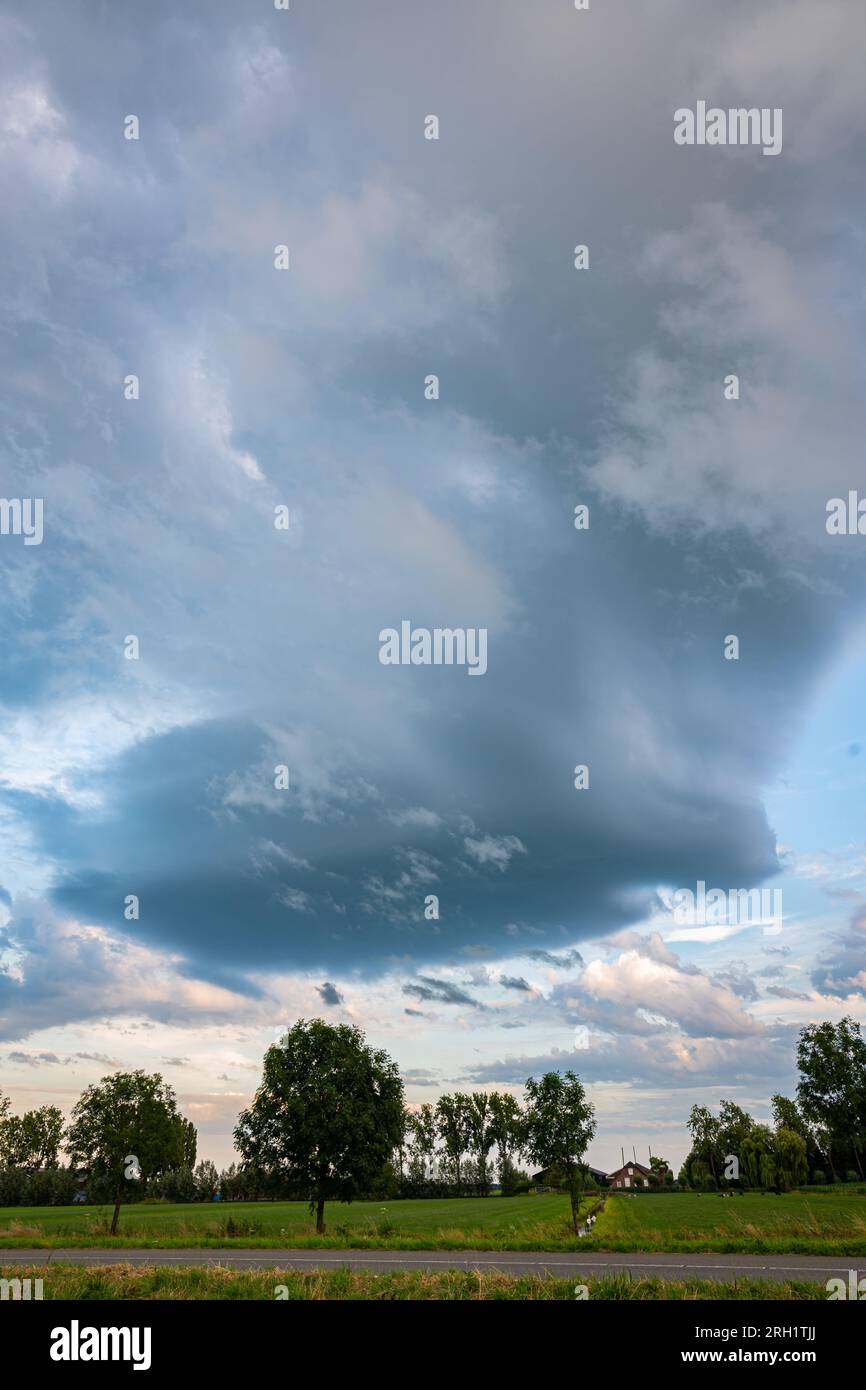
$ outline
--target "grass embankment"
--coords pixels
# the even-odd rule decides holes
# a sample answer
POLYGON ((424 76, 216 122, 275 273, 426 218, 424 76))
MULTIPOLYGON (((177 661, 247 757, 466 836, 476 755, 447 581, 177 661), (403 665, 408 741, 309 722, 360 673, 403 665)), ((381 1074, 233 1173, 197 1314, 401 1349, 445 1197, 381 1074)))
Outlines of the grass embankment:
MULTIPOLYGON (((142 1204, 122 1208, 118 1237, 108 1236, 112 1206, 21 1208, 0 1208, 0 1248, 124 1247, 165 1248, 241 1248, 523 1250, 580 1248, 571 1231, 568 1198, 554 1193, 533 1196, 327 1204, 325 1236, 317 1236, 308 1206, 304 1203, 142 1204)), ((585 1216, 594 1202, 587 1198, 580 1212, 585 1216)))
POLYGON ((723 1283, 702 1280, 668 1281, 617 1276, 561 1279, 451 1271, 434 1272, 398 1271, 382 1274, 359 1270, 297 1272, 283 1270, 259 1271, 189 1268, 179 1269, 120 1266, 92 1267, 53 1264, 46 1266, 0 1268, 0 1277, 9 1279, 42 1278, 45 1301, 212 1300, 274 1301, 281 1286, 280 1297, 292 1301, 483 1301, 506 1300, 533 1301, 575 1301, 578 1280, 589 1289, 589 1300, 639 1301, 768 1300, 807 1301, 826 1300, 827 1294, 821 1285, 802 1282, 774 1283, 749 1278, 723 1283))

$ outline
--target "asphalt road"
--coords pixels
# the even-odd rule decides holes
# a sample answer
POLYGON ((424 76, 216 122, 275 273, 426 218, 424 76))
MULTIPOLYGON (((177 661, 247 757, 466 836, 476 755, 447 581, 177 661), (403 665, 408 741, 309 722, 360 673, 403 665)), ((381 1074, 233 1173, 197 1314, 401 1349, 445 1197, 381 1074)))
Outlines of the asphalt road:
POLYGON ((561 1277, 624 1274, 673 1280, 692 1278, 727 1281, 743 1276, 775 1281, 800 1280, 823 1283, 832 1276, 847 1279, 850 1269, 856 1269, 858 1279, 866 1277, 866 1262, 859 1258, 795 1255, 730 1255, 645 1252, 618 1254, 602 1252, 549 1252, 395 1251, 189 1248, 185 1249, 20 1249, 0 1250, 0 1266, 68 1263, 82 1265, 219 1266, 237 1269, 281 1269, 306 1270, 351 1267, 381 1272, 396 1269, 432 1271, 450 1269, 561 1277))

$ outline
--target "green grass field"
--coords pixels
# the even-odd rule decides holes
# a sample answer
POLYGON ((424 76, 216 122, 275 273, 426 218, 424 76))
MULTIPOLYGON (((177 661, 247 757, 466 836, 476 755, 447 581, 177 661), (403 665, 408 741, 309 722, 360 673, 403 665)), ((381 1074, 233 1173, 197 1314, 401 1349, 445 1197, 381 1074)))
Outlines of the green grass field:
MULTIPOLYGON (((304 1203, 142 1204, 123 1208, 118 1238, 108 1237, 112 1207, 0 1208, 0 1248, 132 1246, 147 1247, 311 1248, 533 1250, 647 1250, 866 1255, 866 1194, 800 1193, 779 1196, 750 1193, 733 1197, 699 1194, 631 1196, 624 1194, 609 1195, 590 1237, 577 1241, 570 1230, 568 1198, 554 1195, 329 1204, 325 1209, 326 1234, 317 1237, 308 1207, 304 1203)), ((595 1199, 587 1199, 581 1210, 584 1215, 595 1199)))
POLYGON ((200 1246, 264 1247, 452 1249, 561 1248, 569 1239, 569 1202, 565 1196, 546 1194, 534 1196, 328 1204, 325 1212, 326 1234, 317 1238, 309 1208, 305 1203, 139 1204, 122 1208, 118 1238, 108 1237, 112 1206, 0 1208, 0 1247, 90 1246, 113 1245, 164 1247, 200 1246))
MULTIPOLYGON (((292 1301, 344 1300, 383 1301, 421 1300, 426 1301, 575 1301, 576 1280, 478 1273, 454 1270, 438 1272, 395 1271, 384 1274, 351 1270, 298 1272, 281 1270, 261 1271, 206 1270, 199 1268, 174 1269, 119 1266, 84 1268, 54 1263, 49 1267, 0 1267, 0 1279, 43 1279, 44 1300, 272 1300, 281 1285, 280 1298, 292 1301)), ((584 1279, 591 1300, 744 1300, 826 1301, 826 1292, 820 1285, 801 1282, 779 1283, 749 1279, 720 1283, 699 1280, 669 1281, 616 1276, 584 1279)))
POLYGON ((866 1254, 866 1194, 853 1194, 795 1192, 780 1196, 749 1193, 727 1197, 713 1194, 652 1195, 632 1197, 622 1193, 609 1197, 594 1227, 592 1247, 616 1250, 648 1250, 689 1251, 866 1254))

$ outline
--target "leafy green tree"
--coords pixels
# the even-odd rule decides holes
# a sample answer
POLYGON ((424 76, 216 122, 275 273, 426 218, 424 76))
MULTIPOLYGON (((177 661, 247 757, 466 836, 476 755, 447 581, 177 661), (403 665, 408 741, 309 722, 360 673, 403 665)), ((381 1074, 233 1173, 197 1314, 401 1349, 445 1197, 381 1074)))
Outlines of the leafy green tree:
POLYGON ((185 1163, 167 1170, 161 1174, 149 1186, 149 1195, 151 1190, 156 1195, 161 1196, 172 1202, 179 1203, 190 1203, 196 1200, 196 1185, 192 1170, 185 1163))
POLYGON ((573 1071, 545 1073, 539 1082, 530 1077, 525 1084, 524 1127, 524 1150, 532 1162, 543 1168, 558 1168, 564 1175, 570 1198, 573 1229, 577 1235, 579 1205, 585 1172, 584 1155, 596 1131, 593 1105, 587 1099, 583 1085, 573 1071))
POLYGON ((826 1161, 826 1152, 821 1148, 818 1131, 804 1118, 795 1101, 776 1093, 771 1099, 774 1126, 777 1132, 783 1129, 799 1135, 805 1141, 806 1147, 807 1179, 809 1174, 821 1169, 826 1161))
MULTIPOLYGON (((687 1125, 692 1138, 692 1155, 700 1162, 710 1175, 714 1186, 718 1186, 720 1150, 720 1123, 707 1107, 693 1105, 687 1125)), ((692 1185, 698 1185, 692 1178, 692 1185)))
POLYGON ((740 1147, 739 1158, 741 1170, 741 1178, 746 1186, 756 1188, 767 1185, 765 1178, 767 1170, 766 1158, 771 1154, 771 1133, 765 1125, 754 1125, 751 1131, 744 1138, 740 1147))
POLYGON ((115 1203, 110 1235, 116 1234, 126 1181, 149 1180, 182 1162, 182 1144, 175 1094, 158 1073, 150 1075, 140 1069, 130 1073, 116 1073, 87 1088, 74 1108, 66 1142, 72 1163, 84 1169, 91 1178, 112 1183, 115 1203))
POLYGON ((672 1184, 673 1180, 673 1173, 667 1161, 660 1157, 650 1154, 650 1170, 656 1182, 660 1186, 668 1186, 672 1184))
POLYGON ((496 1146, 498 1153, 499 1179, 503 1194, 507 1196, 516 1179, 516 1170, 512 1156, 520 1151, 522 1132, 522 1114, 517 1099, 509 1093, 491 1092, 488 1097, 490 1117, 489 1128, 492 1141, 496 1146))
POLYGON ((265 1053, 262 1080, 251 1106, 240 1115, 234 1138, 245 1163, 277 1171, 299 1191, 304 1191, 316 1216, 316 1231, 323 1233, 326 1200, 350 1201, 372 1185, 399 1140, 403 1122, 403 1087, 397 1066, 386 1052, 369 1047, 360 1029, 344 1024, 333 1026, 320 1019, 301 1020, 265 1053))
POLYGON ((782 1192, 789 1191, 799 1186, 807 1180, 808 1175, 807 1150, 806 1140, 799 1134, 784 1128, 779 1128, 774 1132, 772 1144, 776 1168, 776 1189, 782 1192))
POLYGON ((483 1196, 488 1194, 491 1183, 488 1165, 488 1154, 494 1142, 490 1127, 490 1110, 489 1097, 486 1093, 472 1092, 468 1098, 468 1146, 474 1160, 476 1181, 483 1196))
POLYGON ((809 1125, 798 1109, 797 1102, 780 1094, 774 1094, 771 1098, 771 1107, 775 1129, 784 1128, 799 1134, 806 1140, 809 1136, 809 1125))
POLYGON ((797 1090, 800 1111, 808 1122, 825 1130, 833 1146, 847 1145, 853 1153, 862 1179, 863 1171, 861 1155, 866 1139, 866 1043, 861 1035, 860 1024, 846 1015, 838 1023, 826 1022, 805 1026, 799 1035, 797 1055, 800 1078, 797 1090))
POLYGON ((64 1125, 62 1112, 55 1106, 45 1106, 25 1113, 23 1116, 9 1116, 0 1123, 0 1163, 9 1166, 31 1168, 57 1167, 59 1149, 64 1125))
POLYGON ((768 1188, 780 1193, 792 1190, 806 1179, 808 1172, 806 1161, 806 1143, 802 1136, 784 1128, 772 1130, 766 1125, 755 1124, 741 1144, 740 1159, 742 1175, 747 1186, 768 1188))
POLYGON ((241 1191, 242 1179, 238 1165, 234 1162, 220 1173, 219 1184, 219 1190, 224 1200, 237 1200, 241 1191))
POLYGON ((441 1096, 436 1105, 437 1136, 443 1144, 445 1169, 455 1182, 458 1196, 462 1194, 463 1157, 470 1143, 471 1125, 469 1097, 462 1092, 441 1096))
POLYGON ((393 1152, 387 1166, 390 1170, 392 1183, 398 1192, 403 1180, 407 1150, 411 1140, 412 1130, 410 1112, 404 1108, 401 1114, 399 1128, 393 1152))
POLYGON ((197 1132, 193 1122, 181 1117, 180 1119, 183 1166, 189 1168, 191 1172, 195 1168, 197 1153, 197 1132))
POLYGON ((211 1201, 219 1187, 219 1176, 215 1165, 210 1160, 201 1160, 194 1171, 196 1199, 202 1201, 211 1201))
POLYGON ((721 1162, 725 1163, 730 1155, 740 1162, 741 1150, 745 1141, 754 1128, 756 1123, 752 1117, 733 1101, 723 1099, 720 1103, 720 1109, 718 1127, 718 1140, 721 1162))
POLYGON ((766 1189, 777 1189, 777 1171, 775 1157, 769 1149, 764 1149, 760 1155, 760 1185, 766 1189))
POLYGON ((699 1158, 694 1158, 688 1167, 691 1175, 690 1185, 702 1191, 709 1191, 715 1189, 717 1184, 709 1165, 703 1160, 699 1158))
POLYGON ((433 1104, 423 1103, 417 1111, 408 1113, 409 1148, 409 1175, 412 1182, 419 1185, 428 1180, 436 1144, 436 1119, 433 1104))

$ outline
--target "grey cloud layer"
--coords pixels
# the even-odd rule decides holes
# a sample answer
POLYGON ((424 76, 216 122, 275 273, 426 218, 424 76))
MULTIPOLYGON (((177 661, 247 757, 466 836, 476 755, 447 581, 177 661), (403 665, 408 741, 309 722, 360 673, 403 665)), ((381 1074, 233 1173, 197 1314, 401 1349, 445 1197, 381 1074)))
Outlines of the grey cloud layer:
MULTIPOLYGON (((677 3, 634 16, 597 9, 582 36, 573 11, 483 1, 475 6, 328 5, 251 21, 230 4, 149 5, 147 18, 50 3, 2 23, 7 69, 0 191, 14 214, 5 234, 0 357, 5 393, 1 492, 46 497, 46 541, 37 551, 3 547, 4 826, 25 853, 7 941, 31 961, 0 993, 13 1028, 49 1019, 72 974, 85 984, 104 945, 69 943, 54 977, 34 950, 34 909, 18 899, 30 865, 57 913, 124 933, 123 897, 139 894, 148 945, 179 953, 191 975, 255 997, 254 970, 320 967, 324 1003, 346 969, 380 975, 399 958, 434 983, 408 985, 417 998, 447 1003, 435 965, 460 955, 541 954, 637 920, 659 883, 753 886, 779 868, 759 793, 778 766, 803 701, 862 601, 861 582, 823 536, 823 497, 863 482, 859 308, 836 313, 862 196, 850 170, 831 213, 805 180, 810 141, 788 162, 814 76, 800 51, 780 68, 760 23, 750 52, 756 104, 786 104, 786 155, 770 162, 743 149, 700 161, 672 146, 671 115, 702 75, 681 21, 714 6, 677 3), (416 624, 488 627, 489 673, 379 666, 376 634, 407 616, 416 624), (724 371, 743 372, 743 401, 721 401, 724 371), (428 109, 442 116, 442 141, 428 148, 420 129, 428 109), (745 661, 722 662, 722 637, 739 632, 745 661), (570 269, 574 242, 592 245, 590 273, 570 269), (141 114, 142 141, 121 140, 126 111, 141 114), (592 504, 591 531, 573 532, 575 502, 592 504), (572 790, 574 763, 591 764, 591 792, 572 790), (273 246, 291 244, 292 272, 272 270, 273 246), (442 401, 422 401, 423 376, 441 374, 442 401), (125 373, 141 375, 141 401, 121 399, 125 373), (141 637, 141 662, 122 660, 125 634, 141 637), (290 506, 292 530, 273 531, 275 504, 290 506), (273 790, 274 764, 290 766, 290 790, 273 790), (426 894, 440 896, 440 920, 424 919, 426 894)), ((708 1027, 748 1029, 733 979, 707 993, 708 1027)), ((635 1007, 622 977, 600 978, 593 1008, 611 1027, 635 1007)), ((842 94, 820 106, 827 142, 855 109, 842 94)), ((833 4, 838 47, 853 37, 833 4)), ((825 167, 855 157, 822 145, 825 167)))

